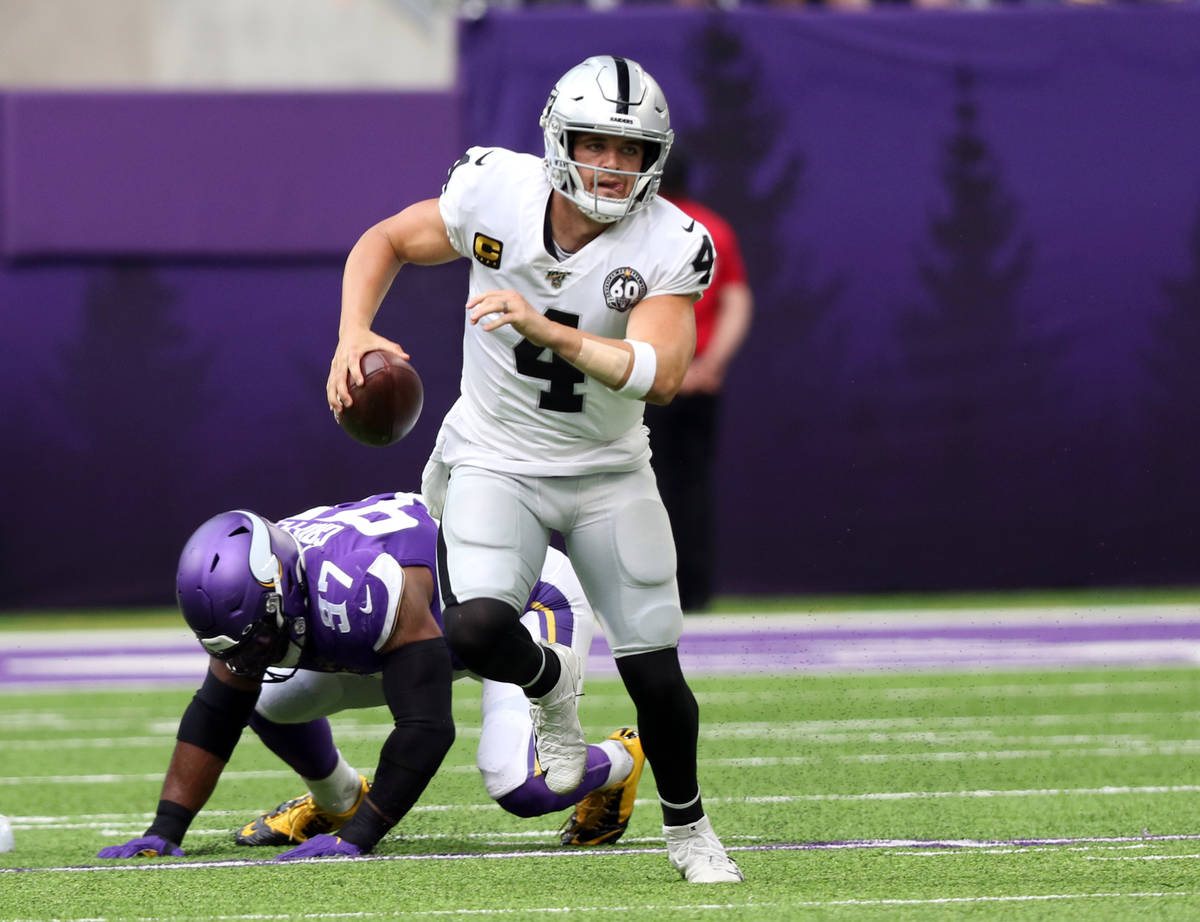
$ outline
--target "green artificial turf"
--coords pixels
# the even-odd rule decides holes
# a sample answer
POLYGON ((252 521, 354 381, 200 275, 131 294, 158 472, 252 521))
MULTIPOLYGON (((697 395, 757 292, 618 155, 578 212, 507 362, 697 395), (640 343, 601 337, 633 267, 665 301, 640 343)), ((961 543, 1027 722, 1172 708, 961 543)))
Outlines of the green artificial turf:
MULTIPOLYGON (((141 834, 149 821, 189 687, 0 694, 0 811, 14 823, 16 850, 0 856, 0 920, 558 919, 747 920, 878 920, 1193 919, 1200 916, 1200 839, 1166 837, 1200 835, 1200 674, 1186 668, 1077 671, 693 678, 702 716, 701 774, 708 814, 748 876, 742 885, 700 886, 681 883, 665 857, 651 771, 645 773, 630 829, 614 847, 563 849, 554 843, 563 816, 513 818, 488 800, 473 765, 478 723, 478 685, 458 682, 455 703, 458 738, 446 763, 414 810, 368 859, 284 865, 260 863, 278 851, 236 847, 231 830, 304 789, 247 731, 209 805, 185 839, 186 859, 97 860, 96 850, 141 834)), ((358 711, 333 718, 335 736, 350 761, 370 775, 390 724, 384 711, 358 711)), ((590 740, 633 721, 631 706, 615 679, 589 679, 580 711, 590 740)))

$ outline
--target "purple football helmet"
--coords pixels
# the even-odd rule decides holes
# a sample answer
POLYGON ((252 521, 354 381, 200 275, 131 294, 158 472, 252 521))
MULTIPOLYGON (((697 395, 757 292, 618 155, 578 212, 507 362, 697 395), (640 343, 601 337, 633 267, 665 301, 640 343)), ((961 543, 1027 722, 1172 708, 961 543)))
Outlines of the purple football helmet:
POLYGON ((291 535, 252 511, 238 510, 215 515, 194 532, 182 551, 177 571, 177 600, 185 620, 207 652, 226 663, 233 674, 279 682, 294 673, 305 638, 308 603, 300 547, 291 535), (293 669, 283 674, 267 671, 270 665, 293 669))

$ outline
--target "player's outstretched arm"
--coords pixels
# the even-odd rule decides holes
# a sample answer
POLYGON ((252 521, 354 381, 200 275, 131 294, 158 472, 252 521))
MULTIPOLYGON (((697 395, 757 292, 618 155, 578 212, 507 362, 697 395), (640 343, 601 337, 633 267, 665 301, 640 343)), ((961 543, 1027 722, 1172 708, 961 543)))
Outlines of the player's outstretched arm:
POLYGON ((406 360, 411 357, 400 345, 372 331, 371 325, 385 296, 402 266, 406 264, 435 265, 451 261, 459 256, 451 244, 435 198, 414 204, 368 229, 358 240, 347 257, 343 277, 339 337, 327 383, 327 398, 331 410, 336 413, 350 404, 349 381, 362 385, 361 357, 367 352, 378 349, 391 352, 406 360))
POLYGON ((189 704, 180 722, 176 744, 164 781, 155 817, 144 835, 120 845, 106 847, 98 852, 99 858, 159 857, 184 855, 180 845, 193 818, 210 797, 256 703, 260 682, 232 675, 223 663, 210 657, 210 667, 202 685, 189 704))
POLYGON ((335 835, 318 836, 276 857, 281 861, 320 857, 351 856, 369 853, 390 829, 409 811, 434 775, 453 742, 455 734, 451 708, 453 672, 449 650, 430 608, 433 595, 433 576, 426 567, 404 567, 404 587, 392 635, 380 650, 386 657, 381 678, 385 700, 393 716, 395 725, 383 746, 371 789, 352 818, 335 835))
POLYGON ((509 290, 494 290, 481 293, 467 303, 469 323, 480 325, 487 333, 509 324, 532 343, 549 349, 591 377, 626 397, 657 404, 669 403, 678 391, 694 352, 696 338, 693 299, 683 295, 660 295, 641 301, 631 313, 626 338, 622 340, 597 336, 551 320, 533 307, 519 293, 509 290))

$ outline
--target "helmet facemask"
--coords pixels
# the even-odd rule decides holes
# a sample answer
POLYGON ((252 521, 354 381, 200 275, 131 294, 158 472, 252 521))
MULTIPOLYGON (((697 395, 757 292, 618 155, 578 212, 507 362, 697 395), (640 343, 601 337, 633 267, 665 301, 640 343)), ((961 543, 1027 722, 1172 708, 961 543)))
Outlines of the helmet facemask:
POLYGON ((298 632, 283 616, 283 595, 277 591, 264 595, 264 614, 257 620, 246 625, 240 637, 231 643, 228 637, 201 638, 200 643, 211 655, 225 663, 233 675, 261 679, 263 683, 280 682, 292 676, 298 667, 305 628, 303 618, 295 619, 298 632), (273 667, 291 670, 287 672, 275 671, 273 667))
POLYGON ((657 83, 636 62, 609 56, 591 57, 565 74, 553 89, 539 122, 543 129, 546 155, 545 166, 553 188, 571 200, 589 219, 602 223, 612 223, 649 205, 655 197, 674 136, 669 126, 667 103, 657 83), (644 153, 640 171, 601 169, 577 161, 573 149, 574 137, 584 132, 643 141, 644 153), (632 178, 631 194, 620 200, 599 195, 598 182, 602 172, 632 178), (579 169, 595 170, 591 189, 584 186, 579 169))

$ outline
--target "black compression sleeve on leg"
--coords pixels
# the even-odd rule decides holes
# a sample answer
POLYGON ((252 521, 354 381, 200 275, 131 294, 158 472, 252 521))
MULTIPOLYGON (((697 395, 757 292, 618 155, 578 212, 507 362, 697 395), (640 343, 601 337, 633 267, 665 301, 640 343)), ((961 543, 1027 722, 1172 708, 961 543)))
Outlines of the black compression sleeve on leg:
POLYGON ((464 665, 482 678, 524 686, 533 681, 543 669, 544 659, 540 648, 520 622, 520 614, 514 607, 496 599, 478 598, 448 607, 443 611, 446 640, 464 665))
POLYGON ((616 658, 617 668, 637 710, 638 729, 647 759, 651 763, 660 797, 669 803, 689 806, 681 810, 672 810, 664 806, 664 818, 669 826, 695 822, 703 813, 703 806, 698 798, 697 751, 700 709, 683 675, 675 648, 616 658))
POLYGON ((202 685, 189 704, 180 722, 176 740, 195 745, 227 762, 230 757, 253 710, 259 695, 259 690, 245 691, 224 683, 209 670, 202 685))
POLYGON ((395 720, 395 726, 382 748, 374 782, 362 808, 342 827, 339 836, 368 853, 389 829, 407 813, 430 781, 454 741, 455 733, 451 709, 451 686, 453 675, 449 649, 443 639, 437 638, 404 645, 388 656, 382 673, 385 698, 395 720))

